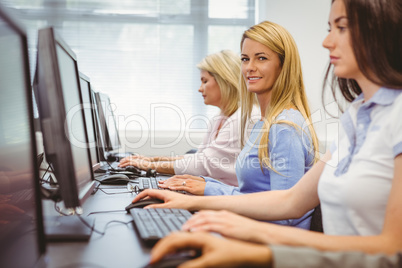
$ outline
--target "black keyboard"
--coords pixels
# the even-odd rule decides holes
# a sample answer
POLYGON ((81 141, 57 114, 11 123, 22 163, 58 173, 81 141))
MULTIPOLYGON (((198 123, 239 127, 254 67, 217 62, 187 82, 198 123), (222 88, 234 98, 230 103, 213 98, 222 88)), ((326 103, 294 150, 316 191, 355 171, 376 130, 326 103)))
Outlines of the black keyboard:
POLYGON ((160 179, 153 177, 140 177, 139 180, 139 184, 138 186, 141 191, 147 189, 163 189, 158 186, 158 181, 160 180, 164 180, 165 178, 164 179, 160 179))
POLYGON ((149 209, 137 208, 133 208, 129 211, 132 216, 135 225, 141 239, 145 244, 149 245, 153 245, 160 239, 172 232, 181 230, 181 226, 193 215, 189 211, 182 209, 175 209, 159 208, 149 209))
MULTIPOLYGON (((162 188, 158 186, 158 181, 164 180, 167 178, 165 177, 139 177, 138 180, 138 190, 141 191, 145 190, 146 189, 154 189, 165 190, 169 190, 171 189, 163 188, 162 188)), ((171 190, 172 191, 185 194, 187 193, 186 191, 176 190, 171 190)))

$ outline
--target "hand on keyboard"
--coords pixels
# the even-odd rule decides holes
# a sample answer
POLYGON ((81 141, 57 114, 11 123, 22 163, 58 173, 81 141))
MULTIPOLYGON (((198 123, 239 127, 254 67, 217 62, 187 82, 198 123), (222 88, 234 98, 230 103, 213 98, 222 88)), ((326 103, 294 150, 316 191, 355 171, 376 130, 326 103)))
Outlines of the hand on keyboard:
POLYGON ((204 195, 204 191, 205 189, 206 183, 204 179, 200 177, 188 175, 176 175, 166 180, 162 181, 159 182, 159 187, 162 188, 177 191, 183 191, 188 192, 194 195, 204 195))

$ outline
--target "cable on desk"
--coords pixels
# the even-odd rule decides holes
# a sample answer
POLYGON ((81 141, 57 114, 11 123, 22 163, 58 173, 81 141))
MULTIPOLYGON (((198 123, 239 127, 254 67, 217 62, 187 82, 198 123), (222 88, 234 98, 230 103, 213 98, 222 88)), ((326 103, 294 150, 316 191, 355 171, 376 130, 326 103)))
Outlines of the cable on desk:
POLYGON ((109 221, 105 226, 104 231, 100 231, 96 230, 93 226, 89 225, 81 216, 77 215, 80 220, 89 228, 94 232, 99 234, 103 236, 104 235, 106 234, 106 230, 107 230, 109 224, 114 223, 119 223, 127 225, 131 223, 132 223, 132 221, 126 222, 115 220, 109 221))
MULTIPOLYGON (((114 223, 119 223, 127 225, 131 223, 133 221, 126 222, 115 220, 110 221, 107 223, 106 224, 104 230, 102 231, 97 230, 92 226, 85 221, 80 215, 76 214, 76 215, 84 225, 91 229, 91 231, 92 231, 101 235, 105 235, 107 229, 109 224, 114 223)), ((55 202, 55 210, 59 213, 64 216, 71 216, 73 215, 69 215, 62 212, 55 202)), ((95 214, 97 212, 95 212, 91 214, 95 214)))
POLYGON ((123 194, 132 193, 134 193, 130 191, 118 192, 109 193, 100 188, 97 190, 99 190, 104 193, 108 195, 123 194))
POLYGON ((87 215, 88 216, 96 214, 109 213, 118 213, 122 212, 126 213, 126 210, 112 210, 110 211, 98 211, 92 212, 87 215))
POLYGON ((54 202, 54 207, 56 211, 57 212, 62 215, 65 216, 72 216, 68 214, 67 214, 61 211, 63 210, 59 209, 61 208, 57 206, 57 202, 54 202))
POLYGON ((105 266, 101 266, 97 264, 85 262, 78 262, 76 263, 72 263, 60 266, 55 267, 58 268, 67 268, 78 267, 95 268, 105 268, 105 266))
POLYGON ((120 188, 99 188, 99 185, 96 189, 95 187, 95 190, 99 190, 104 193, 108 195, 123 194, 129 193, 133 193, 138 194, 140 191, 138 186, 136 184, 135 186, 131 188, 133 189, 131 191, 117 192, 109 193, 103 190, 106 189, 122 189, 120 188))
POLYGON ((45 180, 44 178, 47 173, 49 172, 49 173, 53 173, 54 174, 53 170, 50 172, 49 171, 50 168, 51 170, 51 167, 49 163, 48 166, 46 169, 42 169, 40 170, 45 170, 44 174, 42 176, 39 180, 40 180, 41 184, 48 183, 50 182, 50 177, 49 180, 45 180))

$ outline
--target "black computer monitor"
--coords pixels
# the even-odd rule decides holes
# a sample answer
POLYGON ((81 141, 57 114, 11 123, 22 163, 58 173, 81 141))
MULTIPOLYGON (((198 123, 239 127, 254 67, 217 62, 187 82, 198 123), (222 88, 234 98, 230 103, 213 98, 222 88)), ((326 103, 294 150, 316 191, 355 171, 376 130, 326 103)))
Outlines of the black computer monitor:
POLYGON ((108 151, 109 152, 118 150, 121 146, 121 145, 115 118, 113 111, 113 107, 111 104, 110 99, 108 95, 100 92, 95 92, 95 100, 97 105, 97 109, 99 118, 100 127, 100 132, 102 132, 103 138, 103 149, 107 155, 108 151))
POLYGON ((82 101, 80 91, 80 83, 76 55, 55 31, 52 27, 39 30, 38 37, 38 54, 36 76, 36 84, 40 120, 46 159, 53 168, 60 189, 59 193, 65 207, 78 214, 82 213, 81 205, 94 189, 94 183, 86 130, 84 112, 82 108, 82 101))
POLYGON ((90 79, 84 74, 80 72, 79 75, 80 75, 81 97, 82 95, 83 106, 85 117, 87 133, 88 133, 88 144, 90 151, 91 159, 92 171, 96 172, 95 171, 100 168, 100 161, 98 151, 97 149, 98 147, 97 141, 98 139, 96 131, 95 118, 94 110, 95 110, 92 99, 92 95, 90 83, 90 79))
POLYGON ((38 168, 36 164, 36 155, 35 138, 33 128, 33 111, 28 59, 27 38, 26 34, 14 19, 5 10, 0 4, 0 115, 0 267, 44 267, 45 242, 43 230, 42 211, 39 188, 38 168))
POLYGON ((106 140, 104 134, 100 126, 101 126, 101 119, 99 115, 98 108, 98 104, 96 99, 96 93, 92 87, 91 85, 91 96, 92 104, 94 108, 93 111, 96 134, 97 140, 97 144, 99 160, 102 161, 106 161, 106 150, 105 152, 106 144, 105 146, 106 140))

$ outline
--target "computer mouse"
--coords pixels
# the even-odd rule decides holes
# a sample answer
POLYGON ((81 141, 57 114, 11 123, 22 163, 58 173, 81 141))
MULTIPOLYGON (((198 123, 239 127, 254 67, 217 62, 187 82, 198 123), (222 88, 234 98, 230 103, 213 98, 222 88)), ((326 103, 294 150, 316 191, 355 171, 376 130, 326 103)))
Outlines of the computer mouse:
POLYGON ((153 204, 157 204, 164 203, 164 201, 159 199, 150 198, 146 198, 134 203, 131 203, 125 208, 128 213, 130 209, 135 208, 142 208, 149 205, 153 204))
POLYGON ((134 166, 126 166, 125 169, 125 171, 131 172, 135 174, 141 175, 142 174, 142 170, 134 166))
POLYGON ((178 253, 166 256, 160 261, 158 262, 153 264, 149 264, 142 268, 175 268, 181 264, 187 261, 189 261, 201 255, 199 254, 190 254, 186 252, 187 253, 178 253))
POLYGON ((128 176, 123 174, 113 174, 109 175, 105 175, 101 177, 96 178, 96 180, 100 182, 101 184, 118 185, 126 185, 130 180, 128 176))

